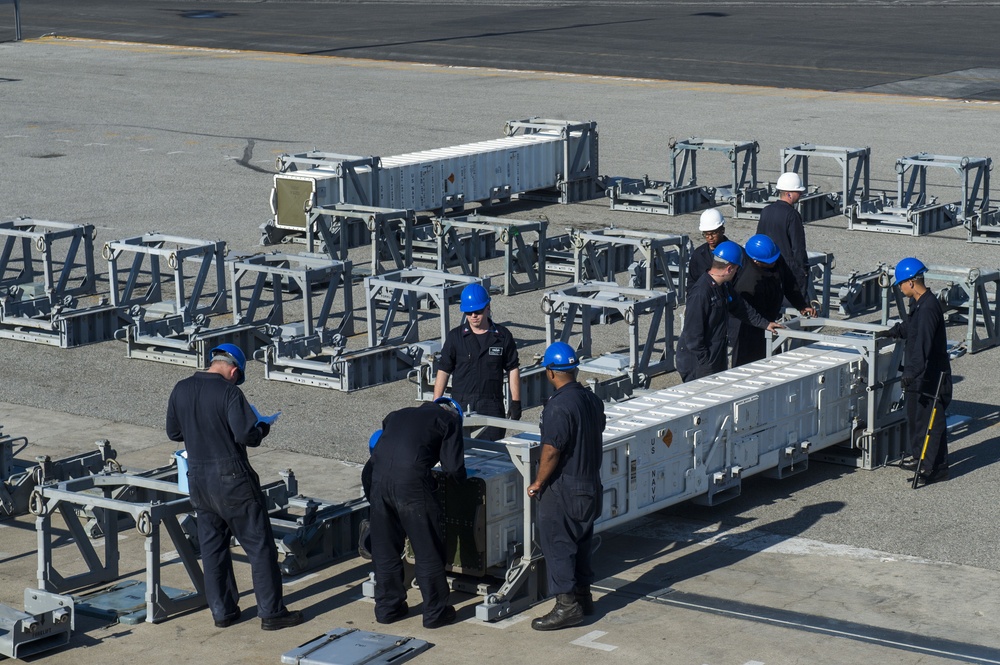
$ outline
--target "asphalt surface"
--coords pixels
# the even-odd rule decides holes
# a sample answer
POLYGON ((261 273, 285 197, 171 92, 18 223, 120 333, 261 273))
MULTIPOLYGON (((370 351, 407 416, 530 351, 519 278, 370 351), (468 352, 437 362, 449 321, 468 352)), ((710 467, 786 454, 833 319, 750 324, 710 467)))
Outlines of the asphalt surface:
MULTIPOLYGON (((498 137, 504 121, 535 116, 599 121, 602 174, 666 178, 669 136, 757 139, 761 145, 760 178, 777 178, 779 148, 804 141, 827 145, 872 146, 873 187, 894 189, 894 159, 921 151, 957 155, 1000 156, 1000 106, 944 99, 520 72, 351 59, 46 38, 1 46, 0 220, 20 215, 96 225, 98 243, 156 230, 193 238, 224 238, 233 250, 257 250, 258 226, 266 217, 274 156, 317 148, 341 153, 387 155, 498 137)), ((997 348, 957 359, 954 412, 974 417, 953 439, 953 479, 912 493, 899 470, 857 471, 824 463, 783 482, 750 479, 738 499, 712 509, 682 505, 657 517, 668 525, 691 519, 687 540, 700 541, 706 533, 753 532, 760 546, 741 549, 739 537, 717 550, 717 568, 694 551, 679 570, 654 559, 671 537, 662 523, 639 523, 622 555, 635 569, 607 560, 601 574, 633 580, 632 592, 677 581, 691 595, 757 588, 752 602, 773 609, 808 600, 808 613, 835 606, 837 618, 990 645, 992 620, 1000 611, 989 593, 1000 567, 996 513, 999 486, 997 348), (793 561, 749 555, 768 549, 774 537, 872 553, 870 562, 917 562, 916 572, 872 565, 866 573, 803 555, 793 561), (947 626, 934 618, 938 607, 953 620, 947 626), (891 602, 879 594, 895 584, 891 602), (927 612, 914 618, 900 610, 927 612)), ((95 430, 129 441, 135 425, 155 442, 169 389, 190 370, 126 358, 122 343, 112 342, 66 350, 0 339, 0 423, 17 422, 13 435, 47 435, 59 448, 88 445, 95 430), (55 424, 44 423, 34 409, 50 414, 55 424)), ((254 363, 245 391, 264 411, 284 411, 263 453, 311 456, 317 469, 330 462, 363 460, 367 437, 388 411, 412 403, 416 388, 406 380, 349 394, 265 381, 254 363)), ((935 264, 997 268, 996 246, 966 244, 963 228, 917 238, 846 231, 846 221, 836 218, 807 225, 809 248, 836 254, 838 275, 915 255, 935 264)), ((708 633, 734 637, 708 647, 702 637, 681 663, 747 662, 754 655, 761 662, 932 662, 924 656, 866 649, 745 624, 722 622, 708 633)), ((518 218, 546 214, 553 229, 619 227, 692 233, 696 216, 670 218, 609 211, 604 200, 570 206, 514 207, 497 211, 518 218)), ((686 648, 705 621, 678 624, 670 612, 653 620, 632 603, 601 625, 648 627, 617 635, 624 644, 657 635, 686 648)), ((524 359, 542 350, 544 339, 537 292, 496 300, 496 315, 520 336, 524 359)), ((700 162, 702 182, 725 183, 726 164, 700 162)), ((954 176, 934 174, 933 193, 954 198, 954 176)), ((731 220, 728 233, 741 242, 753 233, 753 223, 731 220)), ((813 171, 817 184, 831 189, 835 168, 828 164, 813 171)), ((631 662, 663 662, 645 641, 641 657, 619 650, 631 662)), ((952 341, 964 337, 963 325, 948 328, 952 341)), ((323 487, 304 484, 303 491, 323 497, 323 487)), ((166 660, 184 657, 168 643, 166 660)), ((677 382, 673 374, 658 379, 658 386, 677 382)), ((236 662, 231 654, 211 662, 236 662)))
MULTIPOLYGON (((67 0, 23 0, 23 37, 32 38, 47 34, 138 42, 364 58, 458 66, 470 66, 823 90, 867 90, 900 94, 986 100, 1000 99, 1000 83, 995 36, 996 2, 720 2, 545 3, 499 2, 431 3, 417 2, 248 2, 221 0, 210 3, 169 0, 94 0, 84 3, 67 0)), ((0 40, 13 38, 13 21, 0 18, 0 40)))

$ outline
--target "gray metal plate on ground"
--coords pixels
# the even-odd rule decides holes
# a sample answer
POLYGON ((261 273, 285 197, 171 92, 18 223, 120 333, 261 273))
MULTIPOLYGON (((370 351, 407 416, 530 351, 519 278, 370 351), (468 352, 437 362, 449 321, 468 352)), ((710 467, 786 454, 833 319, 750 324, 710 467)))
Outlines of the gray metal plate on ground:
MULTIPOLYGON (((131 625, 142 623, 147 617, 146 600, 146 582, 131 580, 113 585, 107 589, 84 597, 76 597, 76 612, 81 615, 131 625)), ((173 600, 191 593, 184 590, 163 586, 163 591, 173 600)))
POLYGON ((366 665, 395 664, 407 661, 430 647, 428 642, 413 638, 396 636, 354 629, 336 628, 282 655, 281 663, 288 665, 366 665))

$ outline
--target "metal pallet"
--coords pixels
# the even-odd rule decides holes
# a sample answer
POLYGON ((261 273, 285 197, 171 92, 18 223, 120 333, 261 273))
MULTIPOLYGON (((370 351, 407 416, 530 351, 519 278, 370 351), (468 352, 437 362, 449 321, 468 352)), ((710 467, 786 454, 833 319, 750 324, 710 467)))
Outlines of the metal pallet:
POLYGON ((108 302, 106 294, 98 294, 93 255, 94 225, 88 225, 21 218, 0 223, 0 291, 0 337, 67 348, 111 340, 120 325, 118 308, 108 302))
POLYGON ((448 217, 438 217, 433 220, 433 231, 437 241, 438 271, 447 269, 445 257, 454 256, 462 274, 479 277, 481 253, 463 251, 463 246, 480 246, 480 235, 503 246, 504 262, 503 295, 510 296, 533 290, 544 289, 546 283, 545 254, 536 252, 538 246, 545 246, 548 223, 545 219, 530 221, 497 218, 474 213, 466 216, 448 217), (517 274, 524 274, 523 278, 519 281, 517 274), (459 230, 469 232, 460 234, 459 230))
POLYGON ((613 377, 624 375, 630 379, 634 388, 647 388, 652 377, 674 370, 673 316, 675 305, 674 294, 655 290, 634 289, 607 282, 583 282, 558 291, 547 292, 542 299, 542 310, 546 318, 546 345, 559 341, 570 343, 577 333, 575 329, 579 323, 579 342, 573 346, 583 359, 580 365, 582 371, 613 377), (593 349, 592 324, 602 318, 609 323, 615 315, 624 322, 627 334, 627 352, 613 351, 596 356, 593 349))
POLYGON ((578 283, 587 280, 614 282, 618 272, 625 270, 630 273, 629 287, 639 289, 661 289, 673 295, 675 303, 683 303, 686 298, 687 266, 691 243, 686 235, 681 235, 619 229, 612 227, 596 231, 579 231, 574 234, 574 281, 578 283))
POLYGON ((758 189, 757 180, 757 156, 760 145, 755 141, 741 141, 693 138, 678 141, 671 139, 669 145, 671 152, 670 182, 651 180, 647 175, 640 179, 628 178, 614 178, 606 183, 606 192, 610 200, 610 209, 668 215, 672 216, 691 213, 733 201, 739 193, 758 189), (725 154, 731 163, 731 182, 724 186, 714 187, 697 184, 697 154, 702 151, 725 154))
POLYGON ((845 212, 849 219, 848 229, 919 236, 943 230, 981 218, 989 209, 989 173, 992 167, 992 158, 934 155, 924 152, 908 157, 902 157, 896 160, 897 186, 895 197, 883 192, 878 196, 858 201, 845 212), (958 201, 944 202, 929 194, 927 187, 927 175, 930 168, 950 169, 959 176, 961 197, 958 201))

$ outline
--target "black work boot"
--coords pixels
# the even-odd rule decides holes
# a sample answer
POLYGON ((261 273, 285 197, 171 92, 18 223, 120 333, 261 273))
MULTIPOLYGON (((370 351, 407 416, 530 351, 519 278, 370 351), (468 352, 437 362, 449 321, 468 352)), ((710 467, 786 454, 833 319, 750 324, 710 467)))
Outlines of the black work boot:
POLYGON ((592 616, 595 611, 593 597, 589 585, 588 586, 576 587, 574 590, 576 602, 581 606, 583 616, 592 616))
POLYGON ((556 603, 552 610, 544 616, 534 619, 531 625, 534 630, 544 631, 555 630, 577 625, 583 621, 583 612, 581 606, 577 603, 575 595, 571 594, 557 594, 556 603))

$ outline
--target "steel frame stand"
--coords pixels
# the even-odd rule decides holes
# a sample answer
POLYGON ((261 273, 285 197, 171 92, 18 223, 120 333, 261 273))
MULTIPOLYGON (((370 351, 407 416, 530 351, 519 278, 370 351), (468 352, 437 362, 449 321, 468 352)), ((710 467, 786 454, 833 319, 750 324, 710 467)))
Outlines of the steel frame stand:
POLYGON ((569 233, 557 236, 548 237, 542 250, 546 272, 550 274, 567 276, 575 281, 581 281, 574 277, 579 274, 582 280, 598 280, 608 273, 615 274, 627 270, 633 261, 633 249, 627 245, 606 243, 595 248, 593 254, 582 259, 582 263, 578 266, 577 252, 582 242, 577 231, 571 229, 569 233))
POLYGON ((845 212, 849 219, 848 229, 902 234, 916 236, 928 234, 962 224, 972 224, 976 218, 989 213, 989 174, 992 163, 991 158, 945 156, 919 153, 915 156, 897 158, 895 169, 897 173, 897 188, 895 198, 883 191, 879 197, 860 201, 845 212), (941 203, 927 192, 927 171, 931 167, 951 169, 960 177, 961 200, 941 203))
POLYGON ((176 482, 120 473, 106 472, 36 488, 31 499, 31 512, 36 515, 36 528, 38 539, 38 583, 40 589, 60 593, 112 582, 119 578, 119 515, 129 516, 135 521, 137 530, 144 538, 146 564, 145 583, 146 622, 157 623, 177 613, 206 606, 203 575, 197 555, 178 521, 178 516, 193 511, 189 498, 179 492, 176 482), (62 517, 88 570, 81 573, 64 576, 56 568, 53 558, 54 541, 58 538, 51 519, 56 512, 62 517), (165 529, 194 589, 171 596, 161 582, 161 527, 165 529), (77 512, 78 508, 101 509, 99 516, 104 548, 103 561, 92 544, 77 512), (142 500, 130 501, 111 498, 125 488, 132 489, 142 496, 142 500))
MULTIPOLYGON (((988 269, 930 265, 924 277, 948 315, 949 322, 966 322, 966 336, 962 343, 951 353, 959 355, 965 352, 972 354, 1000 345, 1000 271, 988 269)), ((908 320, 909 312, 905 299, 898 289, 892 287, 887 272, 883 290, 882 320, 885 325, 889 319, 889 308, 895 303, 898 318, 908 320)))
POLYGON ((108 260, 113 299, 128 315, 130 322, 114 336, 126 342, 126 357, 204 369, 210 362, 210 350, 221 343, 234 343, 250 354, 263 342, 255 326, 235 320, 234 324, 212 327, 212 317, 216 314, 226 314, 228 294, 225 262, 226 246, 224 241, 206 241, 152 233, 107 243, 101 255, 108 260), (120 269, 119 262, 128 253, 134 254, 127 272, 120 269))
POLYGON ((810 273, 810 281, 808 285, 809 302, 817 309, 819 317, 829 317, 831 305, 831 294, 832 272, 836 264, 833 253, 808 251, 807 262, 810 273))
POLYGON ((757 189, 757 157, 760 145, 755 141, 740 141, 694 138, 678 141, 670 140, 671 157, 670 182, 650 180, 647 175, 640 179, 621 178, 615 179, 607 190, 611 209, 669 215, 673 216, 691 213, 733 201, 739 192, 757 189), (731 182, 718 188, 698 185, 697 180, 697 155, 699 151, 717 152, 726 154, 731 164, 731 182))
POLYGON ((512 196, 520 200, 534 200, 565 204, 590 200, 602 196, 603 191, 600 185, 598 128, 596 122, 573 122, 564 120, 534 117, 524 120, 506 122, 503 132, 505 136, 528 135, 544 132, 559 131, 562 141, 562 166, 559 179, 555 187, 550 190, 536 190, 525 192, 513 192, 509 184, 506 192, 496 192, 493 198, 503 200, 512 196))
POLYGON ((367 271, 364 265, 355 265, 355 277, 367 274, 376 275, 385 272, 382 263, 383 257, 390 260, 395 270, 408 266, 413 262, 413 241, 416 218, 413 211, 346 204, 337 204, 332 206, 312 208, 309 212, 304 241, 309 252, 325 254, 336 261, 347 262, 350 250, 368 244, 371 250, 371 264, 367 271))
POLYGON ((542 219, 531 221, 504 219, 474 213, 466 216, 452 217, 438 217, 433 220, 433 228, 437 241, 438 270, 445 270, 445 257, 452 256, 458 257, 461 274, 479 276, 479 253, 473 251, 470 256, 462 248, 463 243, 471 243, 474 248, 480 245, 480 235, 490 236, 504 246, 504 274, 503 295, 510 296, 533 290, 544 289, 546 285, 545 252, 537 253, 537 247, 544 247, 546 243, 548 220, 542 219), (516 272, 524 274, 524 280, 519 282, 515 276, 516 272), (459 229, 467 230, 471 234, 459 234, 459 229), (532 233, 535 239, 529 238, 532 233))
POLYGON ((809 143, 804 143, 782 149, 781 154, 782 172, 797 172, 801 177, 803 186, 809 189, 809 167, 811 158, 821 157, 833 159, 840 166, 841 180, 839 191, 826 193, 821 192, 817 189, 802 196, 797 207, 805 222, 818 220, 843 214, 856 203, 869 198, 870 180, 870 147, 858 148, 817 145, 809 143))
POLYGON ((208 325, 209 316, 225 312, 227 295, 224 265, 226 246, 224 241, 205 241, 154 233, 108 242, 103 246, 102 257, 108 261, 111 302, 133 319, 176 318, 182 327, 191 324, 208 325), (129 267, 123 271, 120 262, 124 255, 132 254, 129 267))
POLYGON ((270 512, 270 520, 279 552, 285 556, 280 563, 282 574, 288 576, 300 574, 320 567, 345 556, 356 554, 361 521, 368 518, 368 502, 362 498, 340 503, 332 503, 309 497, 293 496, 288 498, 279 511, 270 512))
POLYGON ((968 233, 968 242, 972 243, 991 244, 1000 244, 1000 209, 992 209, 974 214, 971 218, 966 221, 966 225, 968 233))
POLYGON ((610 259, 620 257, 621 251, 617 247, 624 247, 629 257, 630 287, 645 290, 662 289, 673 295, 676 303, 683 303, 686 296, 687 269, 690 241, 686 235, 680 235, 618 229, 612 227, 597 231, 575 233, 574 281, 579 283, 589 278, 599 281, 614 282, 618 271, 624 267, 610 259), (639 261, 634 258, 637 251, 640 255, 639 261))
POLYGON ((67 348, 110 340, 119 326, 119 310, 97 293, 93 251, 94 226, 20 218, 0 224, 0 337, 67 348), (80 299, 87 299, 90 304, 81 307, 80 299))
POLYGON ((899 370, 903 355, 903 344, 889 338, 877 339, 873 334, 885 329, 884 325, 847 322, 825 318, 799 319, 786 322, 784 328, 768 333, 769 339, 767 354, 768 359, 783 348, 793 348, 807 344, 827 344, 834 348, 852 348, 860 354, 859 360, 867 372, 865 393, 852 405, 855 425, 848 446, 830 448, 813 455, 820 459, 870 470, 900 458, 903 450, 905 433, 905 414, 901 404, 902 393, 899 370), (845 330, 847 334, 831 334, 830 330, 845 330))
POLYGON ((445 218, 436 218, 429 224, 423 224, 415 227, 413 240, 414 250, 413 260, 433 264, 437 270, 446 271, 450 268, 458 267, 461 274, 474 274, 478 272, 478 263, 482 260, 492 259, 498 257, 498 251, 496 246, 497 236, 491 228, 479 225, 470 229, 468 233, 458 233, 454 227, 445 239, 438 235, 438 221, 445 218))
POLYGON ((561 341, 568 343, 573 338, 575 324, 580 323, 580 341, 574 347, 585 360, 579 365, 582 371, 611 376, 627 375, 635 388, 648 388, 651 377, 674 370, 673 316, 675 304, 674 294, 659 291, 627 288, 609 282, 584 282, 559 291, 547 292, 542 299, 542 310, 546 317, 546 345, 561 341), (616 313, 626 322, 628 337, 628 355, 610 352, 595 358, 592 347, 592 322, 609 312, 616 313), (646 313, 650 316, 644 332, 640 329, 640 317, 646 313), (562 320, 562 330, 556 331, 558 318, 562 320))
POLYGON ((265 379, 346 390, 364 386, 351 385, 342 366, 343 352, 348 337, 355 334, 352 283, 352 264, 310 254, 275 253, 241 257, 229 262, 233 289, 233 310, 237 320, 248 323, 264 331, 270 341, 254 353, 255 358, 265 362, 265 379), (339 318, 335 318, 334 306, 340 295, 339 318), (295 314, 286 315, 286 306, 294 306, 295 314))
POLYGON ((23 437, 13 438, 5 436, 0 431, 0 456, 3 460, 0 477, 0 516, 16 517, 28 513, 30 497, 36 486, 58 482, 97 473, 104 469, 109 461, 115 460, 117 453, 106 439, 95 442, 98 450, 53 460, 48 455, 36 457, 34 465, 20 465, 13 458, 12 444, 20 439, 27 443, 27 439, 23 437))
POLYGON ((365 278, 366 305, 368 324, 368 347, 387 346, 399 344, 412 344, 420 340, 418 327, 422 301, 427 300, 429 305, 437 309, 440 322, 439 340, 442 346, 450 328, 450 304, 458 300, 464 287, 472 283, 480 283, 489 290, 489 279, 418 268, 409 268, 365 278), (396 316, 402 309, 408 318, 401 335, 392 335, 396 316), (380 302, 385 302, 386 314, 380 323, 377 311, 380 302))
POLYGON ((840 314, 848 318, 870 311, 881 309, 885 285, 890 283, 887 265, 881 263, 874 270, 863 272, 854 271, 846 276, 832 276, 831 293, 831 307, 837 307, 840 314))

